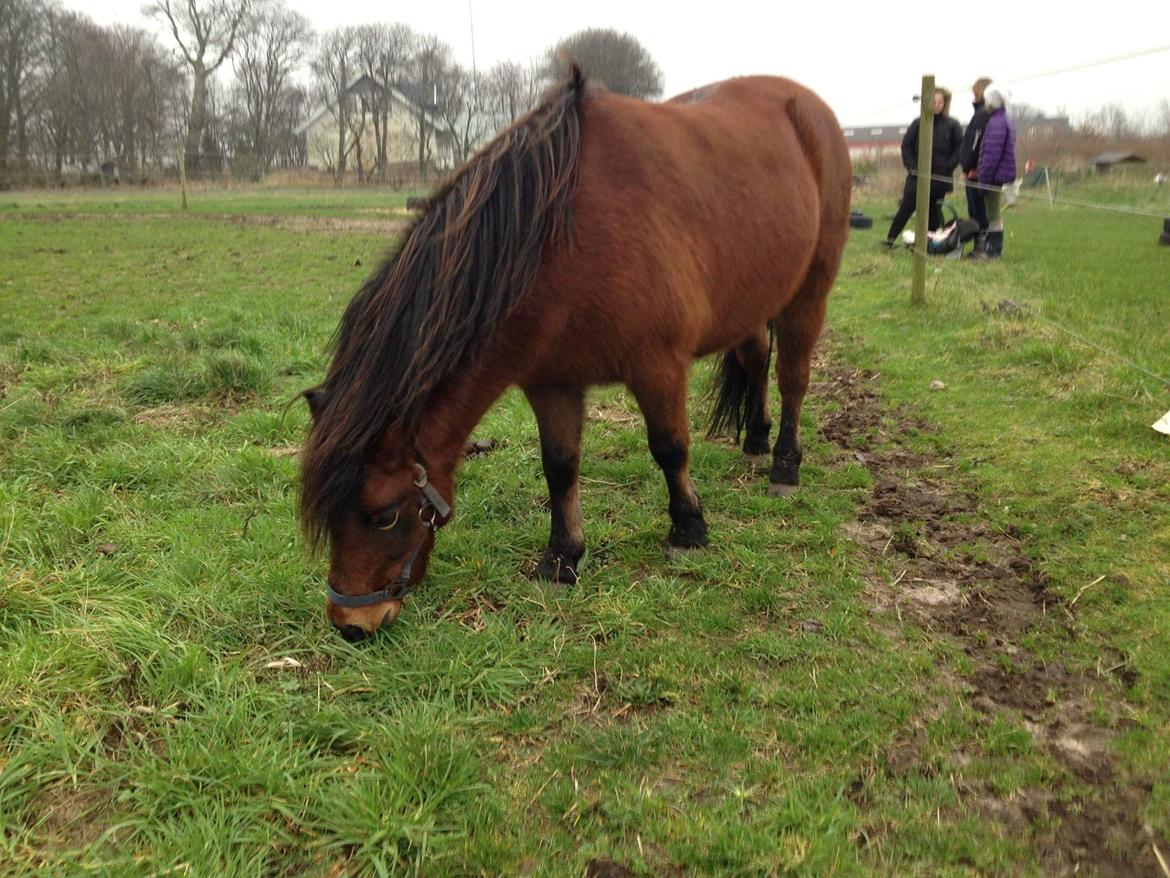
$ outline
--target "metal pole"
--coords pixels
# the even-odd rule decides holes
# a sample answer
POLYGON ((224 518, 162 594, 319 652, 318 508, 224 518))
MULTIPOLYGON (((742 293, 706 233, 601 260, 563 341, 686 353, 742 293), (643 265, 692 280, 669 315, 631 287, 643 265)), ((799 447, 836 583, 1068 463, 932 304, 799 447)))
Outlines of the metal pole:
POLYGON ((477 71, 475 45, 474 22, 472 0, 468 0, 470 33, 471 41, 471 50, 473 70, 473 79, 477 79, 477 71))
POLYGON ((932 166, 934 95, 935 80, 933 75, 925 75, 922 80, 920 118, 918 141, 917 182, 915 237, 912 283, 912 304, 917 305, 925 304, 926 255, 932 166))

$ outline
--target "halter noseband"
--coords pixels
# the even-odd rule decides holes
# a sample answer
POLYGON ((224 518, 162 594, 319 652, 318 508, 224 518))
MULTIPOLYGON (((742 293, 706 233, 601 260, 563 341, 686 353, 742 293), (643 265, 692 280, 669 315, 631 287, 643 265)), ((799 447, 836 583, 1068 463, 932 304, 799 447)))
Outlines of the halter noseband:
MULTIPOLYGON (((333 605, 345 608, 359 608, 393 600, 402 600, 413 591, 415 586, 410 583, 412 568, 426 540, 425 533, 407 557, 400 573, 389 587, 365 595, 343 595, 327 584, 327 594, 333 605)), ((426 529, 433 532, 443 525, 451 514, 451 508, 437 491, 429 482, 426 470, 421 464, 415 464, 417 474, 414 483, 423 499, 418 512, 420 520, 426 529)))

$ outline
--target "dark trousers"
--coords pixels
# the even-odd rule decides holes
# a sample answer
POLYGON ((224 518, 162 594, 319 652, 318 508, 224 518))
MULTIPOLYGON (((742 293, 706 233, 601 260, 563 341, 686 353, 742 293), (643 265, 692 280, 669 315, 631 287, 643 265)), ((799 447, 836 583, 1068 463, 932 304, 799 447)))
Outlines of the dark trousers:
MULTIPOLYGON (((913 173, 907 177, 902 197, 886 237, 887 241, 894 241, 902 231, 916 210, 917 188, 917 178, 913 173)), ((930 188, 930 196, 928 218, 928 227, 931 232, 937 229, 943 224, 941 202, 950 190, 944 183, 932 181, 930 188)))
POLYGON ((985 190, 977 187, 976 181, 969 181, 966 190, 966 195, 969 218, 978 224, 980 233, 986 233, 989 225, 985 197, 985 190))

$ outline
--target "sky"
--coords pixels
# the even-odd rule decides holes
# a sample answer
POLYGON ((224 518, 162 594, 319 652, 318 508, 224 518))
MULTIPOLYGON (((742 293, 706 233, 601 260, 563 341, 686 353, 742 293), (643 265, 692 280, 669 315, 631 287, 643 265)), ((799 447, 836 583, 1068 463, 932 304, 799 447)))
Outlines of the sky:
MULTIPOLYGON (((1156 117, 1162 101, 1170 101, 1170 11, 1162 0, 1084 6, 1079 13, 1069 1, 932 3, 929 21, 917 23, 912 5, 889 2, 748 2, 744 0, 645 2, 638 0, 431 0, 285 0, 322 31, 342 25, 399 21, 446 40, 462 64, 484 69, 501 60, 528 62, 566 35, 588 27, 613 28, 636 36, 664 70, 666 96, 733 76, 757 74, 786 75, 817 91, 836 112, 843 126, 903 123, 918 114, 914 98, 926 73, 955 92, 954 115, 964 121, 970 114, 970 84, 983 75, 1008 86, 1011 98, 1053 114, 1064 113, 1077 120, 1107 104, 1121 104, 1129 113, 1156 117), (1159 53, 1070 72, 1074 68, 1158 47, 1159 53)), ((150 25, 135 0, 62 0, 65 6, 86 13, 98 22, 150 25)))

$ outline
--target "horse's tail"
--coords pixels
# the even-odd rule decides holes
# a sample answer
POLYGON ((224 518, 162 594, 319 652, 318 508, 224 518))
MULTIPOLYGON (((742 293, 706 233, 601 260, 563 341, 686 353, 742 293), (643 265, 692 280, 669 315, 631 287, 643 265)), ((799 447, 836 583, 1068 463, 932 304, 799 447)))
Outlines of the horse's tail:
MULTIPOLYGON (((740 362, 734 347, 723 354, 708 392, 711 408, 709 419, 709 435, 727 434, 734 431, 736 444, 745 429, 750 408, 755 401, 753 396, 756 391, 752 381, 740 362)), ((768 362, 770 363, 775 338, 774 327, 770 321, 768 328, 769 342, 768 362)))

